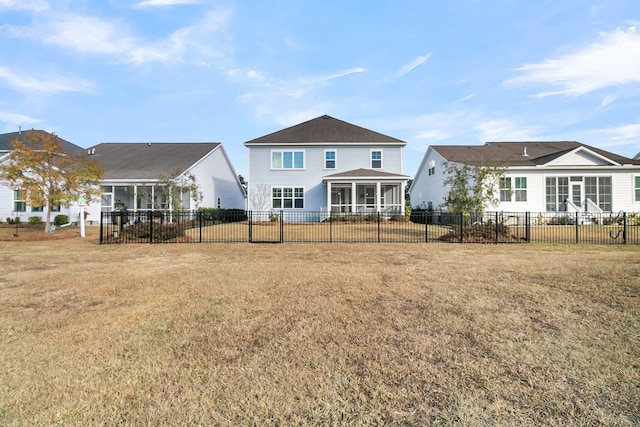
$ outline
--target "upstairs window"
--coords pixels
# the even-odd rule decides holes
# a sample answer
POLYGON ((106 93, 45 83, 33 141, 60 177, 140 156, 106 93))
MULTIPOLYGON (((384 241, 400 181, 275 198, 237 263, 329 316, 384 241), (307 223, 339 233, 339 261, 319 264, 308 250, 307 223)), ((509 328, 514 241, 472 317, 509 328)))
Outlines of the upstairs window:
POLYGON ((272 169, 304 169, 304 151, 272 151, 271 166, 272 169))
POLYGON ((435 175, 435 161, 431 160, 429 163, 428 175, 431 176, 431 175, 435 175))
POLYGON ((336 167, 336 152, 332 150, 328 150, 326 151, 325 152, 325 169, 335 169, 336 167))
POLYGON ((374 169, 378 169, 382 168, 382 151, 376 150, 372 150, 371 153, 371 168, 374 169))

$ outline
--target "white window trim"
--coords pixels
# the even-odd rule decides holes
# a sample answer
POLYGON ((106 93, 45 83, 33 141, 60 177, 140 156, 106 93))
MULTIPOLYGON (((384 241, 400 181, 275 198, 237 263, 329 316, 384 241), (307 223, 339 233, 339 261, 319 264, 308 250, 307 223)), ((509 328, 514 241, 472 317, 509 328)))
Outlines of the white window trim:
POLYGON ((291 150, 275 149, 270 151, 270 169, 273 170, 304 170, 306 165, 306 155, 305 150, 291 150), (278 168, 274 167, 273 162, 273 153, 277 152, 282 154, 282 161, 284 157, 283 153, 287 152, 291 152, 293 157, 292 160, 292 166, 296 165, 295 164, 295 153, 302 153, 303 157, 303 163, 302 168, 298 168, 294 167, 288 168, 282 167, 278 168))
POLYGON ((528 180, 526 176, 516 176, 518 177, 514 177, 512 182, 513 186, 512 193, 513 200, 517 203, 527 203, 528 201, 528 180), (518 200, 516 195, 518 191, 523 192, 525 196, 525 200, 518 200), (520 180, 521 183, 524 178, 525 183, 525 187, 523 188, 518 188, 516 185, 517 180, 520 180))
POLYGON ((514 178, 511 176, 501 176, 498 185, 499 194, 498 192, 499 203, 509 203, 513 201, 514 195, 513 187, 514 183, 514 178), (509 192, 509 199, 507 200, 502 200, 502 192, 506 190, 510 191, 509 192), (508 180, 509 187, 503 187, 502 185, 503 181, 505 181, 508 180))
POLYGON ((324 150, 323 159, 323 169, 330 170, 338 169, 337 168, 337 150, 333 149, 326 149, 324 150), (334 154, 334 166, 333 168, 329 168, 326 166, 327 160, 326 156, 328 152, 333 152, 334 154))
POLYGON ((632 176, 632 189, 633 193, 632 196, 632 200, 635 202, 640 202, 640 198, 636 198, 636 193, 640 190, 640 186, 636 188, 636 180, 640 179, 640 174, 637 174, 632 176))
MULTIPOLYGON (((383 169, 384 167, 384 159, 383 150, 381 149, 371 149, 369 158, 370 160, 370 168, 372 169, 383 169), (374 159, 373 159, 373 153, 375 152, 379 152, 380 154, 380 168, 375 168, 373 167, 373 163, 374 159)), ((375 160, 379 160, 377 159, 375 159, 375 160)))
POLYGON ((306 186, 284 185, 272 185, 270 191, 269 197, 271 209, 283 210, 287 209, 287 210, 291 209, 296 210, 304 210, 306 205, 306 186), (273 205, 273 189, 280 188, 282 193, 281 200, 285 199, 284 198, 284 188, 292 188, 292 207, 290 208, 281 207, 276 209, 273 205), (302 189, 303 193, 302 202, 303 200, 303 208, 295 208, 295 202, 296 198, 295 195, 295 189, 302 189))

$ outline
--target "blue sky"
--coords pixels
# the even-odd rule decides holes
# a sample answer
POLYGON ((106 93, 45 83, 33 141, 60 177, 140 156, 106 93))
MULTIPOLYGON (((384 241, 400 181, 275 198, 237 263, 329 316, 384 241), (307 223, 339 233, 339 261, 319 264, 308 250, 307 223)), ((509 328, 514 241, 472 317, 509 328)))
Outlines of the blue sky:
POLYGON ((403 172, 413 177, 428 145, 481 144, 487 141, 576 140, 632 158, 640 149, 640 6, 637 1, 456 0, 452 1, 402 0, 227 0, 0 0, 0 133, 34 128, 57 132, 61 137, 85 148, 103 142, 223 142, 237 172, 246 176, 247 152, 243 142, 325 114, 407 141, 403 172))

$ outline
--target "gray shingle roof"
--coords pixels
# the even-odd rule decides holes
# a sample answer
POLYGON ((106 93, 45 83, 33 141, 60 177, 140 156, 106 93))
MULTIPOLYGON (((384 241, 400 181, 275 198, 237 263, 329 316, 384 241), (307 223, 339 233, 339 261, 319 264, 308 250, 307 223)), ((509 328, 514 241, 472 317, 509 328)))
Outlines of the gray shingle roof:
POLYGON ((244 144, 300 144, 337 142, 344 143, 360 143, 364 144, 379 143, 391 143, 405 145, 404 141, 366 129, 332 117, 325 115, 249 141, 244 144))
POLYGON ((410 177, 403 175, 399 174, 380 171, 379 170, 359 168, 354 170, 347 171, 325 176, 324 179, 343 178, 372 178, 407 179, 410 177))
POLYGON ((220 145, 220 143, 102 143, 86 150, 93 153, 90 157, 100 162, 104 169, 104 179, 149 179, 174 178, 184 172, 206 155, 220 145))
POLYGON ((484 145, 445 146, 441 145, 431 147, 449 161, 474 165, 479 165, 490 163, 505 164, 509 166, 532 166, 543 165, 579 147, 584 147, 617 163, 624 164, 640 164, 640 161, 628 158, 575 141, 528 141, 524 142, 489 142, 484 145), (524 156, 525 148, 527 156, 524 156))
MULTIPOLYGON (((12 146, 11 144, 13 140, 17 139, 20 141, 25 141, 25 136, 27 131, 18 131, 20 132, 15 132, 0 134, 0 151, 12 151, 12 146)), ((83 148, 61 138, 63 149, 68 153, 75 153, 79 152, 83 150, 83 148)), ((49 135, 51 135, 50 133, 42 130, 34 130, 37 132, 49 135)))

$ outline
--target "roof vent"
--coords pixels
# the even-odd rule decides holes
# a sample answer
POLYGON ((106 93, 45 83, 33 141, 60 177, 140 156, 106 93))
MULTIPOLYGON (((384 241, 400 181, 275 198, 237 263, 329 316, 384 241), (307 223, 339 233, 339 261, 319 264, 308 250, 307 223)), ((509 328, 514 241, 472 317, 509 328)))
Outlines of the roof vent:
POLYGON ((524 157, 528 157, 530 155, 527 152, 527 147, 525 146, 524 145, 523 150, 522 156, 524 157))
POLYGON ((148 142, 148 146, 151 146, 153 144, 150 142, 148 142))

